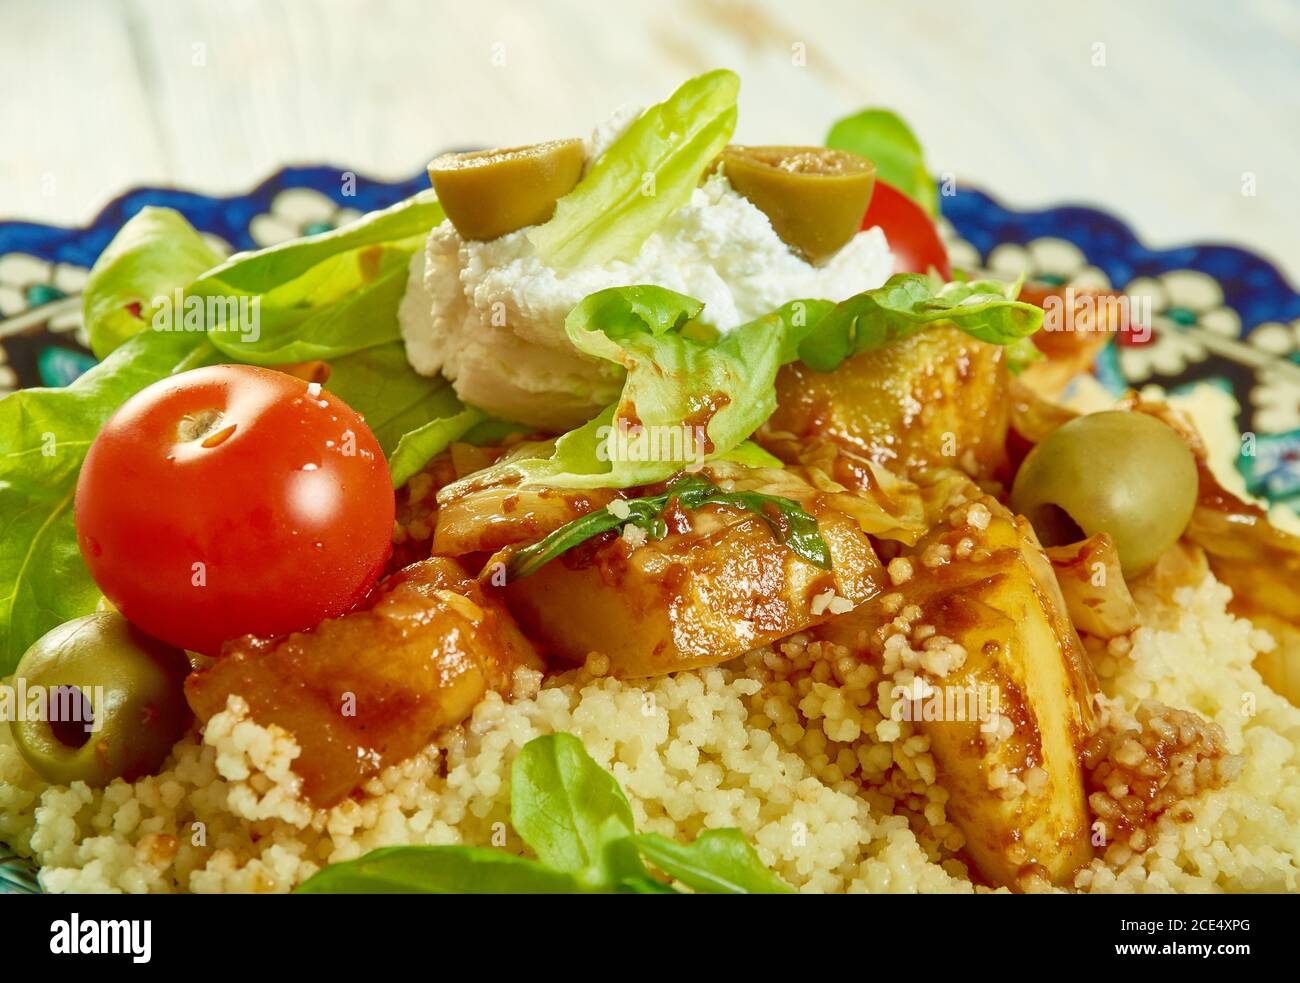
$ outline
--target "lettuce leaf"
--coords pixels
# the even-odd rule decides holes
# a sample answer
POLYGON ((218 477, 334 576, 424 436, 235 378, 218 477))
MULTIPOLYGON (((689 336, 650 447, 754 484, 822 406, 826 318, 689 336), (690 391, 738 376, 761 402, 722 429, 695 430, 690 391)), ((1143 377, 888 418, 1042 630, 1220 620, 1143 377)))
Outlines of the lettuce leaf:
POLYGON ((849 151, 866 157, 875 163, 878 178, 914 200, 933 218, 938 214, 938 199, 936 186, 925 165, 919 141, 901 118, 889 110, 873 108, 839 120, 832 127, 825 142, 828 147, 849 151))
POLYGON ((88 331, 91 350, 102 361, 122 343, 148 325, 154 299, 160 296, 171 296, 175 289, 184 287, 221 261, 221 257, 177 211, 149 206, 142 209, 125 224, 98 259, 88 278, 83 295, 83 319, 88 331))
POLYGON ((45 632, 63 622, 94 611, 100 594, 81 558, 74 525, 73 505, 80 466, 100 427, 125 400, 147 386, 174 373, 218 361, 215 350, 198 334, 148 332, 127 339, 105 360, 64 389, 21 389, 0 400, 0 678, 12 672, 25 650, 45 632))
POLYGON ((527 234, 543 260, 558 268, 593 265, 633 254, 668 214, 684 204, 734 132, 739 78, 732 71, 716 70, 688 80, 663 102, 646 110, 600 157, 573 190, 559 200, 553 217, 527 234))
POLYGON ((1042 325, 1043 312, 1037 306, 1015 300, 1021 285, 989 280, 950 282, 936 289, 934 281, 921 274, 895 274, 882 287, 861 293, 840 303, 822 317, 813 320, 797 344, 798 358, 818 371, 831 371, 851 355, 883 346, 941 322, 950 323, 970 335, 991 344, 1008 345, 1033 334, 1042 325))
POLYGON ((756 456, 742 444, 776 408, 775 379, 780 366, 800 358, 816 370, 830 371, 853 354, 880 347, 942 321, 992 344, 1009 345, 1032 334, 1042 324, 1042 309, 1014 300, 1019 287, 989 280, 942 285, 921 274, 897 274, 883 285, 836 304, 821 299, 797 300, 719 337, 692 330, 704 309, 699 300, 653 285, 608 288, 586 297, 566 318, 566 333, 580 351, 621 365, 627 371, 620 399, 586 424, 552 441, 529 445, 485 471, 448 486, 440 494, 450 499, 474 487, 510 481, 574 488, 629 487, 662 481, 686 466, 701 464, 700 455, 662 453, 664 448, 687 450, 651 436, 704 427, 703 459, 756 456), (609 452, 609 432, 620 427, 629 435, 617 460, 609 452))

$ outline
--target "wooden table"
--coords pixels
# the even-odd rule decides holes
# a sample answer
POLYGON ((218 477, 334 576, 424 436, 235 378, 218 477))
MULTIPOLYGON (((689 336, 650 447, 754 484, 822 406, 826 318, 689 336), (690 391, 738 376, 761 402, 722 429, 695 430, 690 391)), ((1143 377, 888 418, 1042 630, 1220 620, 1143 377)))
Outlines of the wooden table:
POLYGON ((0 215, 75 224, 85 222, 113 195, 137 183, 163 183, 222 193, 244 190, 284 163, 328 162, 380 177, 410 176, 437 150, 458 145, 497 145, 584 133, 618 104, 654 102, 688 75, 720 64, 737 68, 744 78, 738 139, 753 142, 819 142, 831 120, 869 103, 896 107, 919 131, 933 170, 985 188, 1017 207, 1076 201, 1100 204, 1124 215, 1153 246, 1212 240, 1246 243, 1271 256, 1300 281, 1300 201, 1295 173, 1300 157, 1300 5, 1291 0, 1091 1, 1086 5, 1023 0, 915 3, 845 0, 789 2, 572 0, 409 2, 398 0, 157 0, 9 0, 0 10, 0 215))

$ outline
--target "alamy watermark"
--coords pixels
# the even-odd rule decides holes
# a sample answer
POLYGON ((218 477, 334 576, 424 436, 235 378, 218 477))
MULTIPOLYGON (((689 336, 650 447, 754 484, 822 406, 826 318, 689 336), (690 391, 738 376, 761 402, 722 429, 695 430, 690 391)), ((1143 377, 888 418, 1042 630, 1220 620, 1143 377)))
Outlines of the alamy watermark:
POLYGON ((103 716, 101 712, 106 706, 104 686, 75 687, 71 686, 48 687, 38 684, 29 685, 25 677, 18 676, 12 682, 0 683, 0 720, 7 723, 42 722, 79 725, 87 734, 101 730, 103 716))
POLYGON ((697 470, 702 466, 710 448, 706 427, 699 425, 645 425, 629 423, 625 418, 619 417, 616 425, 605 425, 597 429, 597 458, 604 462, 641 462, 652 461, 675 462, 691 462, 687 470, 697 470))
POLYGON ((1153 314, 1151 297, 1147 295, 1125 295, 1076 289, 1068 285, 1059 293, 1048 294, 1041 303, 1044 311, 1043 330, 1049 332, 1126 331, 1134 342, 1142 344, 1150 340, 1153 314))
POLYGON ((221 295, 186 295, 181 288, 176 288, 171 296, 163 295, 155 296, 151 302, 151 328, 159 332, 208 331, 238 334, 244 343, 255 343, 260 337, 260 297, 221 295))
POLYGON ((936 686, 917 676, 908 684, 897 684, 890 690, 894 701, 890 711, 891 719, 896 721, 927 722, 978 722, 982 732, 993 732, 1000 724, 1000 690, 996 685, 978 684, 936 686))

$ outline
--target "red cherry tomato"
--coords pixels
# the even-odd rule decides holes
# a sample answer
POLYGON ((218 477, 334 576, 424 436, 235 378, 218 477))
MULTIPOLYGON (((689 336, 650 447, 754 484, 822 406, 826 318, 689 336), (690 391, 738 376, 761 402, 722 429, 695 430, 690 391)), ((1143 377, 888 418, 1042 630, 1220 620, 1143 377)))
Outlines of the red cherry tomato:
POLYGON ((877 179, 862 225, 863 230, 877 226, 881 228, 895 258, 894 273, 905 272, 926 273, 933 266, 946 281, 952 279, 947 254, 934 223, 922 208, 910 198, 890 185, 877 179))
POLYGON ((379 444, 360 416, 338 398, 287 374, 251 366, 223 365, 186 371, 148 387, 129 399, 104 426, 85 458, 76 491, 76 522, 80 549, 98 586, 123 615, 146 632, 172 644, 211 655, 226 640, 245 634, 278 635, 309 628, 354 606, 375 582, 390 552, 395 505, 389 470, 379 444))

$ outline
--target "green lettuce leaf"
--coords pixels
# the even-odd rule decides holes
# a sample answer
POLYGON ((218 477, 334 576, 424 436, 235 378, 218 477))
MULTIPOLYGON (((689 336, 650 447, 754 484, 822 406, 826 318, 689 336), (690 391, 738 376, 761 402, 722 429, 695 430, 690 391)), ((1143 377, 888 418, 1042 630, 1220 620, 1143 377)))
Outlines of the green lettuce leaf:
POLYGON ((932 217, 938 215, 938 199, 936 186, 925 165, 919 141, 904 121, 890 110, 872 108, 840 120, 832 126, 826 141, 828 147, 845 150, 867 157, 875 163, 878 178, 914 200, 932 217))
POLYGON ((435 456, 453 442, 461 439, 479 424, 487 420, 487 414, 473 407, 467 407, 459 412, 450 416, 432 420, 420 427, 404 434, 389 457, 389 464, 393 486, 399 488, 418 472, 435 456))
POLYGON ((81 557, 75 531, 73 508, 79 468, 100 427, 128 397, 171 374, 217 361, 216 352, 201 335, 147 331, 125 341, 108 358, 64 389, 21 389, 0 400, 0 677, 11 673, 29 645, 57 624, 94 611, 100 595, 81 557))
POLYGON ((125 341, 149 325, 154 299, 160 296, 168 297, 220 262, 222 258, 178 212, 167 208, 145 207, 126 223, 98 259, 87 280, 83 294, 83 317, 93 352, 101 361, 125 341))
MULTIPOLYGON (((623 366, 626 376, 620 399, 586 424, 552 441, 520 447, 515 455, 440 492, 450 499, 474 486, 510 481, 574 488, 629 487, 661 481, 687 466, 732 455, 776 408, 775 377, 781 365, 800 359, 816 370, 830 371, 853 354, 879 347, 939 323, 949 323, 984 341, 1005 346, 1032 334, 1042 324, 1042 309, 1014 300, 1019 287, 994 281, 956 282, 944 285, 918 274, 897 274, 883 285, 836 304, 822 300, 797 300, 721 336, 693 329, 703 311, 700 301, 651 285, 609 288, 588 296, 567 316, 566 332, 578 350, 623 366), (690 449, 683 439, 667 453, 644 435, 678 432, 684 426, 705 428, 706 441, 690 449), (642 444, 630 439, 617 459, 609 452, 611 431, 630 433, 642 426, 642 444)), ((747 464, 756 455, 741 451, 747 464)))
POLYGON ((433 421, 453 416, 465 409, 449 382, 439 376, 431 377, 416 373, 410 366, 402 343, 398 341, 373 346, 330 361, 330 374, 324 386, 362 415, 386 454, 391 455, 404 436, 433 421))
POLYGON ((804 331, 794 333, 800 360, 818 371, 830 371, 853 354, 878 348, 941 322, 948 323, 981 340, 992 344, 1009 345, 1032 334, 1042 326, 1043 311, 1034 305, 1015 300, 1020 285, 988 280, 946 283, 936 290, 934 281, 921 274, 895 274, 881 287, 856 295, 835 306, 823 316, 812 320, 804 331))
POLYGON ((739 79, 732 71, 716 70, 688 80, 663 102, 646 110, 600 157, 573 190, 559 200, 552 219, 527 234, 541 257, 555 267, 568 268, 580 265, 596 265, 633 254, 669 213, 682 206, 729 140, 736 123, 739 79))

